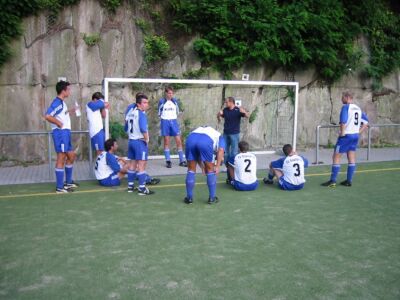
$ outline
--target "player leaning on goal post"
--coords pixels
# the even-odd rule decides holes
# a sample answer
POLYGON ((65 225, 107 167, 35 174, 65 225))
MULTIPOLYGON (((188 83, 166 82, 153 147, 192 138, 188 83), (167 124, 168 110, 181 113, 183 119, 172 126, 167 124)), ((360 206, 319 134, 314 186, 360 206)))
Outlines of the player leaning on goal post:
POLYGON ((365 113, 363 113, 359 107, 352 103, 353 99, 353 94, 347 91, 342 94, 342 98, 341 100, 343 104, 340 114, 340 130, 339 135, 332 158, 333 161, 330 180, 322 184, 322 186, 335 187, 338 174, 340 170, 340 161, 342 153, 347 153, 348 162, 347 175, 346 180, 339 183, 344 186, 351 187, 353 177, 356 167, 356 157, 355 153, 357 148, 359 138, 359 134, 363 132, 368 126, 368 119, 365 113))
POLYGON ((68 193, 73 191, 73 188, 79 185, 72 180, 73 166, 76 156, 75 152, 73 150, 71 140, 71 123, 69 114, 75 111, 75 107, 68 110, 65 99, 69 97, 71 92, 70 83, 65 81, 59 81, 56 86, 57 97, 53 100, 46 113, 45 118, 51 125, 54 145, 57 156, 55 171, 56 179, 56 193, 68 193), (66 181, 64 184, 64 166, 65 168, 65 173, 66 181))

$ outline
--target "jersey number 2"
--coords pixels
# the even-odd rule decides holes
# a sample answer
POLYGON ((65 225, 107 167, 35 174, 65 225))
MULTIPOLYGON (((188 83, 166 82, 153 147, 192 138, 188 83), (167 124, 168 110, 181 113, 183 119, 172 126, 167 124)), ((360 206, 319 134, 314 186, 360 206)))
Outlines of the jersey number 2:
POLYGON ((243 161, 247 163, 247 166, 245 168, 245 172, 251 172, 250 168, 249 170, 251 164, 251 160, 247 159, 246 159, 243 161))

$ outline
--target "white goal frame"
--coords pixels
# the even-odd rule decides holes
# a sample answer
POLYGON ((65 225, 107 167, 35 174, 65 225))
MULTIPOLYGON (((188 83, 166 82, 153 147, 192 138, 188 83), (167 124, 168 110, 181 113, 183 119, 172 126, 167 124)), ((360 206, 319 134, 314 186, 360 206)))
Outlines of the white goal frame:
MULTIPOLYGON (((269 86, 294 86, 295 88, 294 115, 293 126, 292 145, 294 150, 296 150, 297 130, 298 109, 299 95, 299 82, 271 81, 255 81, 221 80, 204 80, 182 79, 141 78, 104 78, 103 85, 103 89, 105 98, 105 102, 109 102, 109 83, 159 83, 182 84, 221 85, 241 85, 246 86, 250 85, 269 86)), ((109 136, 109 115, 108 110, 106 110, 105 127, 105 134, 107 140, 109 136)))

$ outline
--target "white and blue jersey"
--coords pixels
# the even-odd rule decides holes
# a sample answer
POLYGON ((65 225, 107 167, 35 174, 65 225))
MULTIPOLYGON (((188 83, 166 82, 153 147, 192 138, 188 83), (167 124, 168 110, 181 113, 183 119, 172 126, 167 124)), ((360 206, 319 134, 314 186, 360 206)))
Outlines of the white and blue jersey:
POLYGON ((241 153, 237 154, 234 158, 230 158, 229 163, 234 169, 234 180, 233 185, 236 190, 245 191, 249 191, 254 190, 258 187, 257 174, 256 176, 257 164, 257 159, 255 155, 251 153, 247 152, 245 153, 241 153))
POLYGON ((180 127, 177 118, 179 114, 179 106, 177 101, 174 97, 170 100, 163 98, 158 102, 158 114, 160 118, 160 136, 176 136, 180 135, 180 127))
POLYGON ((104 132, 103 119, 101 114, 101 110, 105 108, 104 100, 100 99, 98 100, 89 102, 86 106, 87 117, 88 123, 88 128, 92 146, 94 150, 104 150, 105 135, 104 132))
POLYGON ((55 150, 58 153, 64 152, 63 153, 72 151, 71 134, 70 129, 71 131, 71 123, 69 114, 68 109, 66 103, 62 100, 60 98, 56 97, 51 104, 47 110, 45 115, 50 115, 58 120, 62 123, 62 127, 58 128, 56 124, 50 123, 52 129, 52 133, 55 150))
POLYGON ((185 152, 187 160, 191 161, 192 160, 199 161, 214 162, 214 155, 220 148, 225 149, 225 142, 223 136, 217 131, 211 127, 207 126, 199 127, 190 133, 186 140, 186 147, 185 152))
POLYGON ((104 186, 113 186, 120 185, 120 180, 118 174, 120 172, 121 168, 115 155, 107 152, 103 152, 96 158, 95 169, 95 175, 100 184, 104 186))
POLYGON ((360 108, 356 104, 349 104, 343 105, 340 114, 340 124, 344 124, 344 136, 339 137, 337 143, 335 147, 335 152, 341 153, 345 153, 349 151, 356 151, 358 143, 360 127, 364 124, 368 124, 368 119, 365 113, 362 112, 360 108))
POLYGON ((279 180, 279 185, 282 189, 287 190, 297 190, 303 188, 305 182, 304 173, 304 169, 308 167, 308 160, 302 156, 296 155, 291 155, 272 162, 271 165, 274 169, 278 169, 282 171, 283 175, 279 180))
POLYGON ((144 140, 144 133, 148 133, 148 128, 147 117, 145 113, 137 108, 137 106, 132 104, 128 107, 125 118, 127 132, 129 137, 128 152, 128 158, 132 160, 147 160, 148 156, 148 148, 147 141, 144 140))

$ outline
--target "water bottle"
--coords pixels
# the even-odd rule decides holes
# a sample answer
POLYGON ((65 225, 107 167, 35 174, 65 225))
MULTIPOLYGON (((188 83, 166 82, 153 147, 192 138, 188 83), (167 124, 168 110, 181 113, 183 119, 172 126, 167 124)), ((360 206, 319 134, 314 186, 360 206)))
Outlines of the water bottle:
POLYGON ((79 104, 78 105, 77 101, 75 101, 75 111, 76 117, 80 117, 81 116, 81 112, 79 104))

